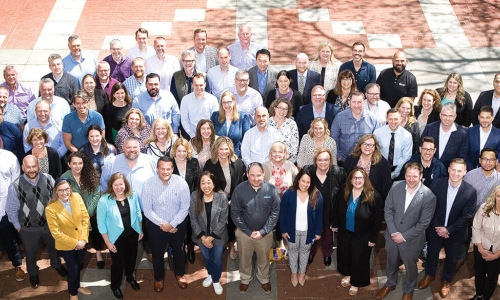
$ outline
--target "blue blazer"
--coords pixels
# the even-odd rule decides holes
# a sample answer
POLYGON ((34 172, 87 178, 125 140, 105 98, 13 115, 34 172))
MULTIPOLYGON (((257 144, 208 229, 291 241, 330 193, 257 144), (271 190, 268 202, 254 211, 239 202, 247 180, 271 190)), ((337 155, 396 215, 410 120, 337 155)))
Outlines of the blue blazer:
POLYGON ((451 133, 450 137, 441 157, 439 157, 439 129, 442 121, 436 121, 426 126, 421 136, 421 138, 428 136, 430 136, 434 138, 436 142, 436 151, 434 156, 438 159, 448 168, 452 159, 455 158, 461 158, 467 161, 468 147, 469 145, 467 133, 463 127, 456 123, 455 124, 457 130, 451 133))
MULTIPOLYGON (((479 166, 480 146, 480 125, 475 125, 475 126, 468 128, 467 132, 469 144, 467 160, 467 168, 469 171, 478 167, 479 166)), ((493 126, 487 140, 483 148, 489 147, 494 148, 499 154, 500 150, 500 130, 493 126)))
MULTIPOLYGON (((305 87, 302 96, 303 100, 303 104, 306 105, 311 103, 311 92, 313 87, 317 85, 322 85, 321 82, 321 75, 318 73, 314 71, 308 69, 307 71, 305 87)), ((290 88, 299 91, 298 73, 296 69, 294 69, 289 71, 289 72, 291 76, 292 80, 290 84, 290 88)))
POLYGON ((244 134, 250 129, 250 119, 248 115, 240 111, 239 110, 240 117, 237 122, 232 121, 229 128, 229 132, 226 131, 226 119, 222 124, 218 120, 219 114, 218 110, 211 115, 211 120, 214 126, 215 134, 219 136, 227 136, 232 140, 235 154, 239 157, 241 157, 241 151, 240 149, 244 134))
MULTIPOLYGON (((314 118, 313 107, 311 103, 306 105, 302 106, 296 117, 296 121, 298 128, 300 139, 305 134, 306 134, 309 129, 314 118)), ((337 113, 340 112, 340 108, 337 106, 330 103, 326 103, 325 114, 325 118, 328 124, 328 129, 330 129, 334 119, 337 113)))
MULTIPOLYGON (((295 243, 296 214, 297 204, 297 192, 290 189, 287 189, 283 195, 280 205, 279 223, 282 233, 288 233, 290 242, 295 243)), ((306 244, 312 243, 315 239, 315 235, 321 235, 323 225, 322 221, 323 211, 323 199, 320 192, 318 190, 317 194, 319 198, 315 210, 308 204, 307 211, 307 217, 308 227, 306 240, 306 244)))
MULTIPOLYGON (((477 196, 475 188, 471 185, 464 181, 462 181, 450 211, 446 228, 450 234, 450 241, 459 243, 464 241, 467 236, 468 222, 474 216, 477 196)), ((430 188, 437 198, 435 212, 427 231, 435 232, 435 227, 439 227, 444 226, 446 215, 447 196, 448 186, 448 178, 440 178, 433 181, 430 188)))
MULTIPOLYGON (((124 230, 121 215, 115 199, 109 194, 103 194, 100 199, 97 208, 97 220, 99 232, 102 234, 108 234, 108 237, 111 243, 115 243, 115 242, 124 230)), ((134 191, 131 197, 128 198, 130 209, 131 227, 138 233, 142 233, 141 225, 142 217, 140 206, 136 193, 134 191)))

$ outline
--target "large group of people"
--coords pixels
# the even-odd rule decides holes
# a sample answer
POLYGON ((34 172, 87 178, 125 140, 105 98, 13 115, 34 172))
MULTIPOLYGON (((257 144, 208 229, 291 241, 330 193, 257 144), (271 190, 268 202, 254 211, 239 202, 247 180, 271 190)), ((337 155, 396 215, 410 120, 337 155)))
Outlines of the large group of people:
POLYGON ((491 299, 500 270, 500 245, 496 236, 500 227, 500 177, 498 159, 500 148, 500 73, 495 75, 492 90, 481 93, 474 106, 459 73, 451 73, 441 88, 424 90, 419 97, 416 77, 406 69, 408 60, 404 51, 397 51, 392 58, 393 67, 383 70, 377 78, 374 66, 363 59, 366 45, 356 41, 352 46, 352 60, 342 63, 335 58, 331 42, 321 42, 312 61, 304 52, 296 55, 294 70, 278 70, 271 66, 271 52, 251 41, 251 27, 241 25, 236 43, 218 49, 207 45, 207 31, 195 29, 192 46, 178 57, 166 53, 166 39, 157 37, 152 48, 148 43, 148 31, 140 27, 136 32, 137 45, 125 55, 120 39, 110 41, 110 55, 99 62, 91 53, 83 50, 81 38, 73 34, 68 40, 69 56, 49 55, 50 73, 41 78, 38 98, 19 81, 14 66, 4 68, 5 82, 0 85, 0 250, 5 251, 14 268, 17 282, 25 279, 18 245, 23 244, 30 284, 36 289, 40 284, 37 254, 41 239, 48 250, 51 266, 68 281, 69 299, 78 299, 78 293, 89 295, 92 290, 79 284, 86 250, 94 247, 98 268, 106 267, 102 251, 109 250, 112 259, 110 285, 115 298, 122 299, 121 283, 124 275, 134 291, 141 288, 134 275, 140 241, 154 270, 154 291, 160 293, 164 288, 166 250, 173 256, 173 272, 180 289, 187 289, 186 262, 195 263, 195 246, 200 249, 208 274, 201 284, 222 295, 223 253, 227 246, 230 259, 239 259, 240 293, 245 295, 254 276, 252 256, 256 255, 255 274, 265 293, 271 293, 269 254, 271 247, 288 248, 291 284, 305 286, 307 266, 312 263, 320 245, 324 266, 331 266, 335 238, 337 242, 337 269, 351 296, 370 284, 370 255, 385 221, 385 247, 387 254, 387 283, 373 297, 383 299, 396 287, 400 259, 406 267, 406 277, 403 283, 403 300, 412 299, 415 288, 426 289, 436 277, 440 249, 445 248, 446 257, 441 275, 440 297, 448 297, 453 276, 465 261, 469 247, 473 243, 476 294, 473 299, 491 299), (416 262, 421 255, 426 261, 424 277, 418 283, 416 262))

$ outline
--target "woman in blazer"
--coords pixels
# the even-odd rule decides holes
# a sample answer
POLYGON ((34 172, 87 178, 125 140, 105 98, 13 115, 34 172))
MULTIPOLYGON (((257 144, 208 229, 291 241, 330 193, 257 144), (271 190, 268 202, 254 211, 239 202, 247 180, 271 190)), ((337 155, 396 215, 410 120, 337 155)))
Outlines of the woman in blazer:
MULTIPOLYGON (((211 172, 215 176, 216 180, 222 191, 226 193, 229 206, 232 193, 238 184, 244 181, 246 175, 245 164, 235 155, 232 141, 229 137, 221 136, 215 142, 211 150, 211 158, 206 163, 203 170, 211 172)), ((228 218, 228 229, 230 253, 230 258, 235 259, 237 255, 234 248, 234 242, 236 241, 235 232, 236 227, 231 218, 228 218)))
POLYGON ((85 246, 88 242, 90 218, 84 203, 81 197, 78 193, 72 193, 70 183, 67 178, 59 178, 54 185, 54 195, 48 204, 45 210, 47 223, 50 231, 55 241, 55 247, 66 262, 67 270, 68 290, 70 294, 70 299, 74 300, 78 299, 77 293, 90 296, 91 292, 88 288, 80 287, 80 271, 83 267, 83 261, 86 251, 85 246))
POLYGON ((219 110, 213 113, 210 119, 212 122, 215 130, 215 134, 219 136, 226 136, 230 138, 235 146, 235 152, 238 157, 242 156, 240 149, 244 134, 250 129, 250 119, 248 115, 237 110, 236 98, 231 92, 227 91, 221 95, 219 110))
POLYGON ((315 187, 313 182, 314 174, 307 169, 302 169, 294 179, 293 186, 286 191, 283 196, 280 205, 280 210, 279 221, 283 239, 287 240, 289 252, 289 261, 291 272, 291 282, 294 287, 299 283, 303 286, 305 283, 305 274, 310 250, 313 243, 321 238, 323 226, 322 220, 323 210, 323 199, 321 193, 315 187))
POLYGON ((500 184, 492 192, 487 199, 485 203, 481 205, 476 214, 473 221, 472 234, 472 242, 474 245, 474 259, 475 283, 476 293, 472 300, 477 300, 482 299, 487 300, 491 299, 497 285, 497 282, 500 271, 500 242, 497 237, 500 232, 500 184))
POLYGON ((92 74, 86 74, 82 79, 82 91, 84 94, 84 99, 88 101, 89 109, 92 109, 102 114, 104 106, 108 103, 108 96, 105 91, 100 89, 96 89, 96 80, 92 74))
MULTIPOLYGON (((196 185, 201 172, 199 162, 196 158, 192 157, 193 153, 193 149, 188 141, 181 137, 175 141, 172 147, 170 155, 173 159, 173 173, 182 177, 187 183, 191 193, 196 189, 196 185)), ((192 227, 190 225, 190 220, 188 215, 187 218, 186 244, 188 250, 186 259, 192 264, 195 262, 194 243, 191 238, 192 227)))
POLYGON ((120 289, 124 267, 126 279, 131 285, 132 289, 139 291, 140 287, 135 279, 134 274, 137 253, 138 241, 142 239, 143 235, 142 230, 142 216, 137 194, 133 192, 125 176, 121 173, 114 173, 110 178, 106 189, 100 199, 97 208, 97 218, 98 228, 110 252, 112 260, 111 273, 111 288, 115 297, 119 299, 123 299, 123 295, 120 289))
POLYGON ((360 167, 355 167, 349 174, 346 183, 337 193, 332 212, 332 231, 338 231, 338 248, 337 257, 338 271, 345 276, 340 283, 344 287, 351 285, 348 295, 355 296, 359 287, 369 286, 370 282, 370 257, 372 248, 376 242, 383 218, 383 201, 379 194, 373 187, 366 172, 360 167))
POLYGON ((226 225, 228 218, 228 203, 226 194, 219 189, 214 175, 208 171, 204 171, 200 177, 197 190, 191 194, 189 214, 192 228, 192 239, 198 244, 203 256, 204 262, 209 276, 203 282, 203 286, 208 287, 213 283, 214 290, 217 295, 222 294, 223 289, 219 281, 222 271, 222 255, 224 250, 224 246, 228 239, 228 234, 226 225))
POLYGON ((26 138, 27 144, 33 147, 33 148, 26 152, 25 156, 30 155, 34 155, 38 159, 40 167, 40 172, 49 174, 56 180, 61 176, 62 170, 61 161, 58 154, 57 150, 53 148, 45 145, 49 140, 47 133, 41 128, 32 128, 29 132, 26 138))

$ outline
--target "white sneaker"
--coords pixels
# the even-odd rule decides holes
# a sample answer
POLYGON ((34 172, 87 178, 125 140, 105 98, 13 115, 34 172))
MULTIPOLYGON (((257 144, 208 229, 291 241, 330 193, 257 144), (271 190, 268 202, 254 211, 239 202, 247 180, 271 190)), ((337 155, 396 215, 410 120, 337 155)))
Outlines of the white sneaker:
POLYGON ((213 283, 214 290, 217 295, 221 295, 223 293, 223 289, 220 283, 221 282, 216 282, 218 283, 213 283))
POLYGON ((203 281, 202 286, 205 287, 209 287, 212 283, 212 279, 211 275, 207 275, 209 276, 203 281))
POLYGON ((237 242, 234 242, 234 249, 237 253, 238 251, 238 246, 237 242))

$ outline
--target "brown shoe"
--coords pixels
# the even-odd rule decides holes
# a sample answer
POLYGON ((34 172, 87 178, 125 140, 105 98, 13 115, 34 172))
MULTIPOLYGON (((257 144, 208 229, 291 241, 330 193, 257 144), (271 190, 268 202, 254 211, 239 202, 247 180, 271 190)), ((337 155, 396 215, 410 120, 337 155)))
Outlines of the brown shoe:
POLYGON ((450 283, 446 281, 442 281, 441 283, 440 294, 441 298, 445 298, 449 295, 450 291, 450 283))
POLYGON ((266 294, 270 294, 271 292, 271 285, 268 281, 268 283, 265 283, 261 285, 263 289, 266 294))
POLYGON ((434 276, 425 275, 423 279, 419 282, 418 287, 419 289, 423 289, 427 288, 430 284, 435 278, 434 276))
POLYGON ((15 277, 16 281, 18 281, 19 282, 24 280, 25 278, 25 273, 22 268, 23 267, 19 266, 15 268, 15 277))
POLYGON ((413 296, 413 293, 409 294, 405 294, 407 293, 403 294, 402 300, 412 300, 413 296))
POLYGON ((154 288, 155 292, 159 292, 158 293, 163 291, 164 287, 164 280, 160 280, 162 281, 155 281, 154 286, 154 288))
POLYGON ((152 254, 147 254, 147 259, 151 264, 153 261, 153 259, 152 254))
POLYGON ((241 294, 245 294, 247 292, 249 285, 250 284, 246 284, 240 283, 240 292, 241 294))
POLYGON ((176 276, 177 281, 178 285, 181 289, 186 289, 188 285, 187 280, 185 276, 176 276))
POLYGON ((378 290, 376 294, 376 299, 382 299, 386 298, 391 291, 395 290, 396 287, 395 286, 391 287, 384 286, 384 287, 378 290))
POLYGON ((457 273, 461 267, 465 264, 465 262, 460 260, 457 260, 455 269, 455 273, 457 273))
POLYGON ((78 293, 82 294, 83 295, 90 295, 92 294, 91 290, 85 287, 81 287, 79 288, 78 289, 78 293))

